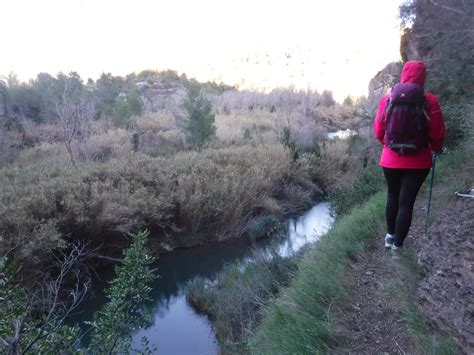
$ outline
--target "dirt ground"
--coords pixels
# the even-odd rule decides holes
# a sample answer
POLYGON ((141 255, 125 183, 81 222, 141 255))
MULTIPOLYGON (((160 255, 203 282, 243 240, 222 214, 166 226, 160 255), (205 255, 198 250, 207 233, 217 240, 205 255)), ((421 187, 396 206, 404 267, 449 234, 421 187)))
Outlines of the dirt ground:
POLYGON ((474 354, 474 215, 474 199, 455 197, 449 200, 445 207, 437 211, 427 237, 424 236, 426 209, 426 195, 420 195, 415 206, 414 217, 411 229, 405 243, 406 248, 415 253, 423 273, 414 272, 399 260, 393 259, 392 254, 383 247, 383 236, 379 236, 376 244, 373 249, 351 265, 346 282, 350 303, 334 306, 332 313, 342 334, 341 346, 333 352, 340 354, 421 354, 411 339, 405 315, 405 307, 400 300, 410 290, 416 294, 414 298, 418 308, 432 326, 431 332, 434 338, 441 334, 450 336, 466 354, 474 354))
MULTIPOLYGON (((445 207, 437 214, 426 238, 413 240, 421 265, 426 269, 426 275, 419 285, 417 293, 417 300, 424 315, 440 330, 451 335, 456 342, 466 354, 474 354, 474 198, 465 198, 454 196, 445 207)), ((420 226, 418 222, 413 229, 413 234, 421 234, 420 226)))

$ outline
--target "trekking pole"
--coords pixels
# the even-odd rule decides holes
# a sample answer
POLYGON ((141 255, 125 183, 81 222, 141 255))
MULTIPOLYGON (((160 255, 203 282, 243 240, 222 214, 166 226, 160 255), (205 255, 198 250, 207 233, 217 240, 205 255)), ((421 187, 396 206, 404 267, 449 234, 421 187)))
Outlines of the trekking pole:
POLYGON ((429 195, 428 204, 427 214, 426 218, 425 235, 426 236, 427 234, 429 222, 430 208, 431 206, 432 192, 434 180, 435 172, 436 157, 437 157, 436 153, 433 153, 432 156, 432 167, 430 183, 429 195))

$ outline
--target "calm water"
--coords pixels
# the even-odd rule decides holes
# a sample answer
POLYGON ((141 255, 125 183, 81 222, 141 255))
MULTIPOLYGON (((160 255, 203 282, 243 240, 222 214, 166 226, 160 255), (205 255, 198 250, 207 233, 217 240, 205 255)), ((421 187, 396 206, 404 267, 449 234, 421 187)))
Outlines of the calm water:
POLYGON ((358 133, 353 130, 348 129, 344 130, 339 130, 335 132, 329 132, 327 135, 328 139, 332 140, 337 138, 340 139, 347 139, 352 136, 357 134, 358 133))
MULTIPOLYGON (((267 238, 252 244, 249 240, 243 238, 211 246, 202 246, 184 250, 177 250, 161 257, 156 264, 160 276, 153 285, 154 312, 154 323, 151 327, 137 331, 133 336, 133 342, 136 347, 140 347, 141 337, 146 336, 152 346, 157 347, 157 354, 175 355, 191 355, 218 354, 218 345, 211 325, 206 317, 195 313, 186 301, 186 283, 197 276, 213 280, 223 268, 225 264, 235 262, 247 263, 252 261, 252 255, 256 250, 270 256, 275 251, 283 256, 291 256, 309 242, 316 241, 319 237, 327 232, 332 225, 333 219, 330 215, 327 203, 319 203, 301 217, 288 220, 288 233, 284 236, 277 238, 267 238)), ((100 285, 95 285, 96 296, 88 301, 84 308, 85 310, 76 321, 90 320, 94 311, 104 302, 104 297, 101 291, 106 286, 105 282, 100 285)))

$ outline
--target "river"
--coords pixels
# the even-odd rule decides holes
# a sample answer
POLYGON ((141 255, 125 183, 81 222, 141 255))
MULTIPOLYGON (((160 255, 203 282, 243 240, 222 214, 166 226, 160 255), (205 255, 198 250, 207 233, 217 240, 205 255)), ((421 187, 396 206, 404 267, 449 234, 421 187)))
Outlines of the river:
POLYGON ((339 139, 344 140, 349 138, 352 136, 357 135, 357 132, 353 130, 349 129, 345 129, 347 130, 339 130, 334 132, 330 132, 327 134, 327 138, 330 140, 339 139))
MULTIPOLYGON (((176 250, 160 257, 155 266, 160 277, 153 283, 154 317, 154 322, 152 326, 146 329, 141 329, 133 334, 133 345, 139 349, 143 335, 147 337, 152 347, 157 347, 157 354, 178 355, 205 355, 218 353, 218 345, 211 325, 206 316, 197 314, 186 302, 186 286, 189 281, 198 276, 213 281, 226 263, 245 263, 252 262, 252 255, 257 251, 271 256, 273 250, 285 257, 291 256, 307 244, 315 241, 329 230, 333 222, 327 203, 319 203, 300 217, 288 220, 288 232, 283 236, 276 238, 264 238, 252 244, 247 238, 241 238, 213 245, 200 246, 188 249, 176 250)), ((102 291, 107 283, 103 282, 94 284, 95 294, 82 308, 83 312, 74 320, 79 322, 91 319, 93 313, 106 301, 102 291)), ((104 276, 104 280, 112 276, 104 276)))

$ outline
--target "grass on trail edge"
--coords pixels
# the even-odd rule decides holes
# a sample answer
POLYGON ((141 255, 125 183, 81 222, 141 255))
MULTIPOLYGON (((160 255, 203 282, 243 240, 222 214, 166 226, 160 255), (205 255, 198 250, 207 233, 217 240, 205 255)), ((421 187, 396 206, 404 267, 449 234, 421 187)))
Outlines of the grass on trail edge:
POLYGON ((315 354, 324 353, 334 346, 337 339, 337 333, 331 326, 330 311, 331 303, 344 299, 347 295, 343 283, 349 261, 353 260, 375 242, 377 235, 382 235, 385 226, 384 217, 385 193, 381 192, 375 195, 364 205, 353 209, 351 214, 340 218, 329 232, 307 252, 301 264, 293 284, 282 292, 280 297, 276 300, 266 312, 262 323, 250 343, 251 352, 259 354, 315 354))
MULTIPOLYGON (((348 267, 348 263, 369 248, 379 238, 385 234, 385 207, 386 191, 381 191, 370 198, 368 202, 352 209, 350 213, 338 219, 331 230, 305 254, 292 285, 283 291, 265 312, 261 325, 257 330, 249 345, 253 354, 316 354, 325 353, 337 346, 338 332, 332 326, 330 315, 331 304, 348 297, 343 284, 348 267)), ((402 292, 405 298, 404 307, 412 338, 417 348, 427 349, 434 354, 443 353, 450 354, 456 351, 452 341, 447 337, 441 338, 437 344, 417 341, 429 334, 426 322, 417 310, 412 295, 408 292, 402 292)), ((455 184, 458 189, 467 183, 462 178, 455 180, 453 174, 457 166, 472 154, 472 148, 463 144, 458 149, 440 157, 436 169, 435 185, 441 195, 446 195, 442 189, 448 189, 451 196, 455 184)), ((437 196, 432 203, 439 204, 444 196, 437 196)), ((423 186, 428 189, 431 175, 423 186)), ((415 274, 420 271, 412 266, 411 272, 415 274)))
MULTIPOLYGON (((451 338, 447 335, 439 335, 434 338, 430 323, 424 317, 416 305, 416 289, 413 282, 403 282, 399 280, 394 283, 392 292, 398 299, 403 309, 405 319, 410 337, 418 354, 445 355, 455 355, 460 353, 460 350, 451 338)), ((415 279, 424 274, 423 268, 418 264, 416 256, 412 251, 405 251, 401 256, 400 261, 409 273, 408 278, 413 278, 415 279)))

